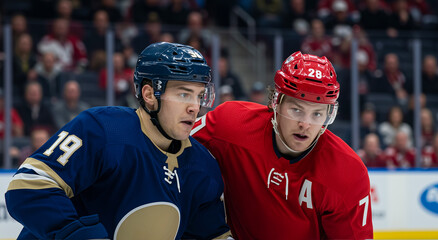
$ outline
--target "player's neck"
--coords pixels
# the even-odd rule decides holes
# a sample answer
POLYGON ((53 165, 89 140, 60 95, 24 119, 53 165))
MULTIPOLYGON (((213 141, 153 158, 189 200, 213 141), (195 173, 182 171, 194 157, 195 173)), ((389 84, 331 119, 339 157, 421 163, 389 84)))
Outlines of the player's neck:
POLYGON ((150 119, 150 115, 145 111, 141 108, 141 122, 142 126, 146 132, 146 136, 158 147, 162 150, 167 152, 170 145, 172 141, 163 136, 156 126, 154 125, 150 119))

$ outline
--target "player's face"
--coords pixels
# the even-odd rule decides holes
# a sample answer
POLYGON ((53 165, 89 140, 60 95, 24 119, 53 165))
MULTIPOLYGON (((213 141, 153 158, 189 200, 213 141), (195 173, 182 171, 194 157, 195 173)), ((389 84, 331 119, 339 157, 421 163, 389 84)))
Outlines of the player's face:
POLYGON ((183 140, 188 138, 195 121, 200 108, 200 103, 205 91, 205 84, 180 81, 168 81, 165 92, 162 96, 161 99, 162 104, 161 109, 158 115, 161 124, 166 133, 171 137, 177 140, 183 140))
MULTIPOLYGON (((277 116, 278 127, 281 135, 288 146, 293 150, 301 152, 306 150, 317 136, 327 118, 327 112, 328 104, 319 104, 301 100, 287 96, 284 96, 283 100, 278 107, 277 116)), ((277 138, 277 144, 280 150, 285 149, 281 142, 277 138)), ((291 154, 285 150, 284 153, 291 154)))

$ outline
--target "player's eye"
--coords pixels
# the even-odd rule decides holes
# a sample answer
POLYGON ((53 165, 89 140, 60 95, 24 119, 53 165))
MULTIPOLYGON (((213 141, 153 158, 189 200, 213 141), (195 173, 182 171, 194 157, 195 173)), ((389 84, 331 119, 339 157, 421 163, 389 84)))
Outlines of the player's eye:
POLYGON ((191 96, 187 93, 180 93, 179 96, 180 97, 183 99, 186 99, 190 97, 191 96))
POLYGON ((291 110, 296 113, 298 113, 302 110, 296 108, 292 108, 291 110))
POLYGON ((322 113, 318 112, 314 112, 313 116, 314 114, 314 118, 315 116, 317 118, 322 117, 322 113))

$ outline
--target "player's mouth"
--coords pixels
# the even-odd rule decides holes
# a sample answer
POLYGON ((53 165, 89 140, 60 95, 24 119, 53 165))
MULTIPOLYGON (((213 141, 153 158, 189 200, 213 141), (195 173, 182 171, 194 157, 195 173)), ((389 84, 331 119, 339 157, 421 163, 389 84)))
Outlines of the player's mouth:
POLYGON ((293 134, 294 138, 299 141, 304 141, 308 139, 308 136, 303 134, 293 134))
POLYGON ((188 126, 192 127, 193 126, 195 121, 193 120, 184 120, 180 122, 188 126))

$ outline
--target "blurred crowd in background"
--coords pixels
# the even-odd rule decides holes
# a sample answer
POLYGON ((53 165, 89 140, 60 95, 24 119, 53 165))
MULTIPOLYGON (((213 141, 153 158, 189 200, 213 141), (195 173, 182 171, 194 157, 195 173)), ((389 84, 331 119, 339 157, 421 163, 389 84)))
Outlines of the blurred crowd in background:
MULTIPOLYGON (((236 7, 248 13, 255 21, 258 34, 256 40, 272 46, 273 36, 265 33, 277 31, 284 35, 284 58, 295 51, 327 57, 335 66, 341 86, 340 107, 338 119, 341 123, 332 127, 348 144, 350 140, 349 130, 342 128, 342 124, 350 122, 351 94, 358 94, 360 101, 360 147, 358 153, 368 167, 407 168, 415 167, 414 141, 421 141, 414 138, 412 127, 414 119, 412 57, 410 41, 413 35, 422 39, 422 52, 421 137, 422 151, 421 168, 438 167, 438 136, 436 127, 438 122, 438 2, 431 0, 121 0, 21 0, 4 0, 1 4, 1 25, 10 24, 12 33, 13 59, 13 93, 12 126, 13 146, 8 150, 16 167, 61 127, 82 111, 90 107, 104 105, 107 85, 106 34, 108 29, 113 29, 115 36, 113 60, 114 72, 114 92, 117 105, 136 107, 138 103, 133 94, 133 74, 138 54, 149 44, 162 41, 175 42, 190 45, 199 50, 211 64, 211 37, 213 31, 226 31, 230 26, 230 16, 236 7), (351 51, 351 41, 355 37, 358 41, 357 59, 359 74, 359 87, 356 92, 350 91, 351 51)), ((265 81, 245 80, 245 72, 239 70, 234 51, 222 43, 218 65, 218 74, 221 84, 215 88, 221 102, 232 100, 244 100, 267 104, 266 87, 273 81, 273 76, 265 81)), ((4 138, 4 92, 0 90, 0 139, 4 138)), ((1 32, 1 82, 3 87, 4 38, 1 32)), ((238 27, 243 27, 243 23, 238 21, 238 27)), ((268 53, 273 51, 268 47, 268 53)))

